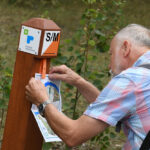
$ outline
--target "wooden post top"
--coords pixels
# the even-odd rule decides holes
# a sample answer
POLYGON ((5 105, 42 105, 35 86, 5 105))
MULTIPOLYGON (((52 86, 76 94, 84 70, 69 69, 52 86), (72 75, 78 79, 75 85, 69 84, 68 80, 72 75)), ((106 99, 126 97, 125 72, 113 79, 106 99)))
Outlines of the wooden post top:
POLYGON ((60 28, 54 21, 42 18, 33 18, 29 19, 29 20, 24 22, 24 23, 21 24, 27 26, 28 26, 39 29, 44 30, 56 30, 60 31, 61 29, 60 28))
POLYGON ((46 19, 40 18, 33 18, 29 20, 24 22, 21 27, 20 39, 18 49, 18 51, 20 51, 34 55, 39 58, 47 58, 56 57, 58 52, 58 45, 59 47, 61 29, 60 28, 54 21, 46 19))

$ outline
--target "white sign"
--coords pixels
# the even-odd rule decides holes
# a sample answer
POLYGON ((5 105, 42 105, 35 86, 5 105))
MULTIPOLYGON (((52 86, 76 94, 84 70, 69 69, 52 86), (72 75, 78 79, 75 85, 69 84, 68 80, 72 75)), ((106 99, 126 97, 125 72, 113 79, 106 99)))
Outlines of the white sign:
MULTIPOLYGON (((37 73, 35 75, 35 79, 39 80, 43 83, 47 90, 47 94, 48 92, 50 102, 61 112, 61 108, 62 104, 61 100, 60 85, 60 81, 58 80, 52 80, 54 81, 49 80, 48 75, 47 73, 45 80, 41 78, 41 74, 37 73)), ((45 118, 41 116, 36 105, 32 104, 31 110, 35 118, 39 128, 41 132, 45 142, 48 142, 61 141, 61 140, 53 131, 50 127, 45 118)))
POLYGON ((38 53, 40 42, 41 34, 41 30, 25 26, 22 26, 21 34, 20 37, 20 41, 18 50, 21 51, 36 55, 38 55, 38 53))
POLYGON ((56 55, 57 53, 59 43, 60 37, 60 31, 45 31, 43 45, 41 55, 48 55, 46 54, 51 55, 56 55))

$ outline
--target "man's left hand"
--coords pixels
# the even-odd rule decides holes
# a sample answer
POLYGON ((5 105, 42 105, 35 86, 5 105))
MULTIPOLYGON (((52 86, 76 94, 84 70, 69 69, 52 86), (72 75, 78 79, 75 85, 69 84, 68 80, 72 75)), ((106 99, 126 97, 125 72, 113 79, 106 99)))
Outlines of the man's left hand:
POLYGON ((26 99, 30 101, 32 103, 38 105, 42 103, 47 100, 48 100, 48 95, 46 89, 44 85, 40 80, 36 80, 35 78, 31 78, 28 84, 25 88, 26 89, 25 93, 26 95, 26 99))

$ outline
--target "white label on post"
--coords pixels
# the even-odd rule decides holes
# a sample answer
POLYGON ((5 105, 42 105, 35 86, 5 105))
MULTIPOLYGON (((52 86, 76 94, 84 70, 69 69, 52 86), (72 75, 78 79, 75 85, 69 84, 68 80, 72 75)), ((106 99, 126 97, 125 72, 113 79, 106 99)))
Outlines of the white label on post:
POLYGON ((42 54, 43 56, 47 54, 54 55, 58 54, 57 53, 58 45, 59 45, 60 35, 60 31, 45 31, 43 44, 41 56, 42 54))
POLYGON ((19 46, 18 50, 21 51, 36 55, 38 55, 38 53, 40 42, 41 34, 41 30, 25 26, 22 26, 21 34, 20 35, 20 39, 19 46))

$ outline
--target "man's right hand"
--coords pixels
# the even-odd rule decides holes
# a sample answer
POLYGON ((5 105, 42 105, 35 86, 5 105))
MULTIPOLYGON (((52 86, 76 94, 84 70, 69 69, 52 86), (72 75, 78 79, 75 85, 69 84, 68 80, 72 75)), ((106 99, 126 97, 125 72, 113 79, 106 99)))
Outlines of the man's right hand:
POLYGON ((83 78, 81 77, 76 73, 72 70, 66 66, 65 65, 61 65, 61 66, 52 67, 49 72, 49 77, 50 79, 61 80, 71 85, 76 86, 77 86, 77 82, 81 79, 83 78))

